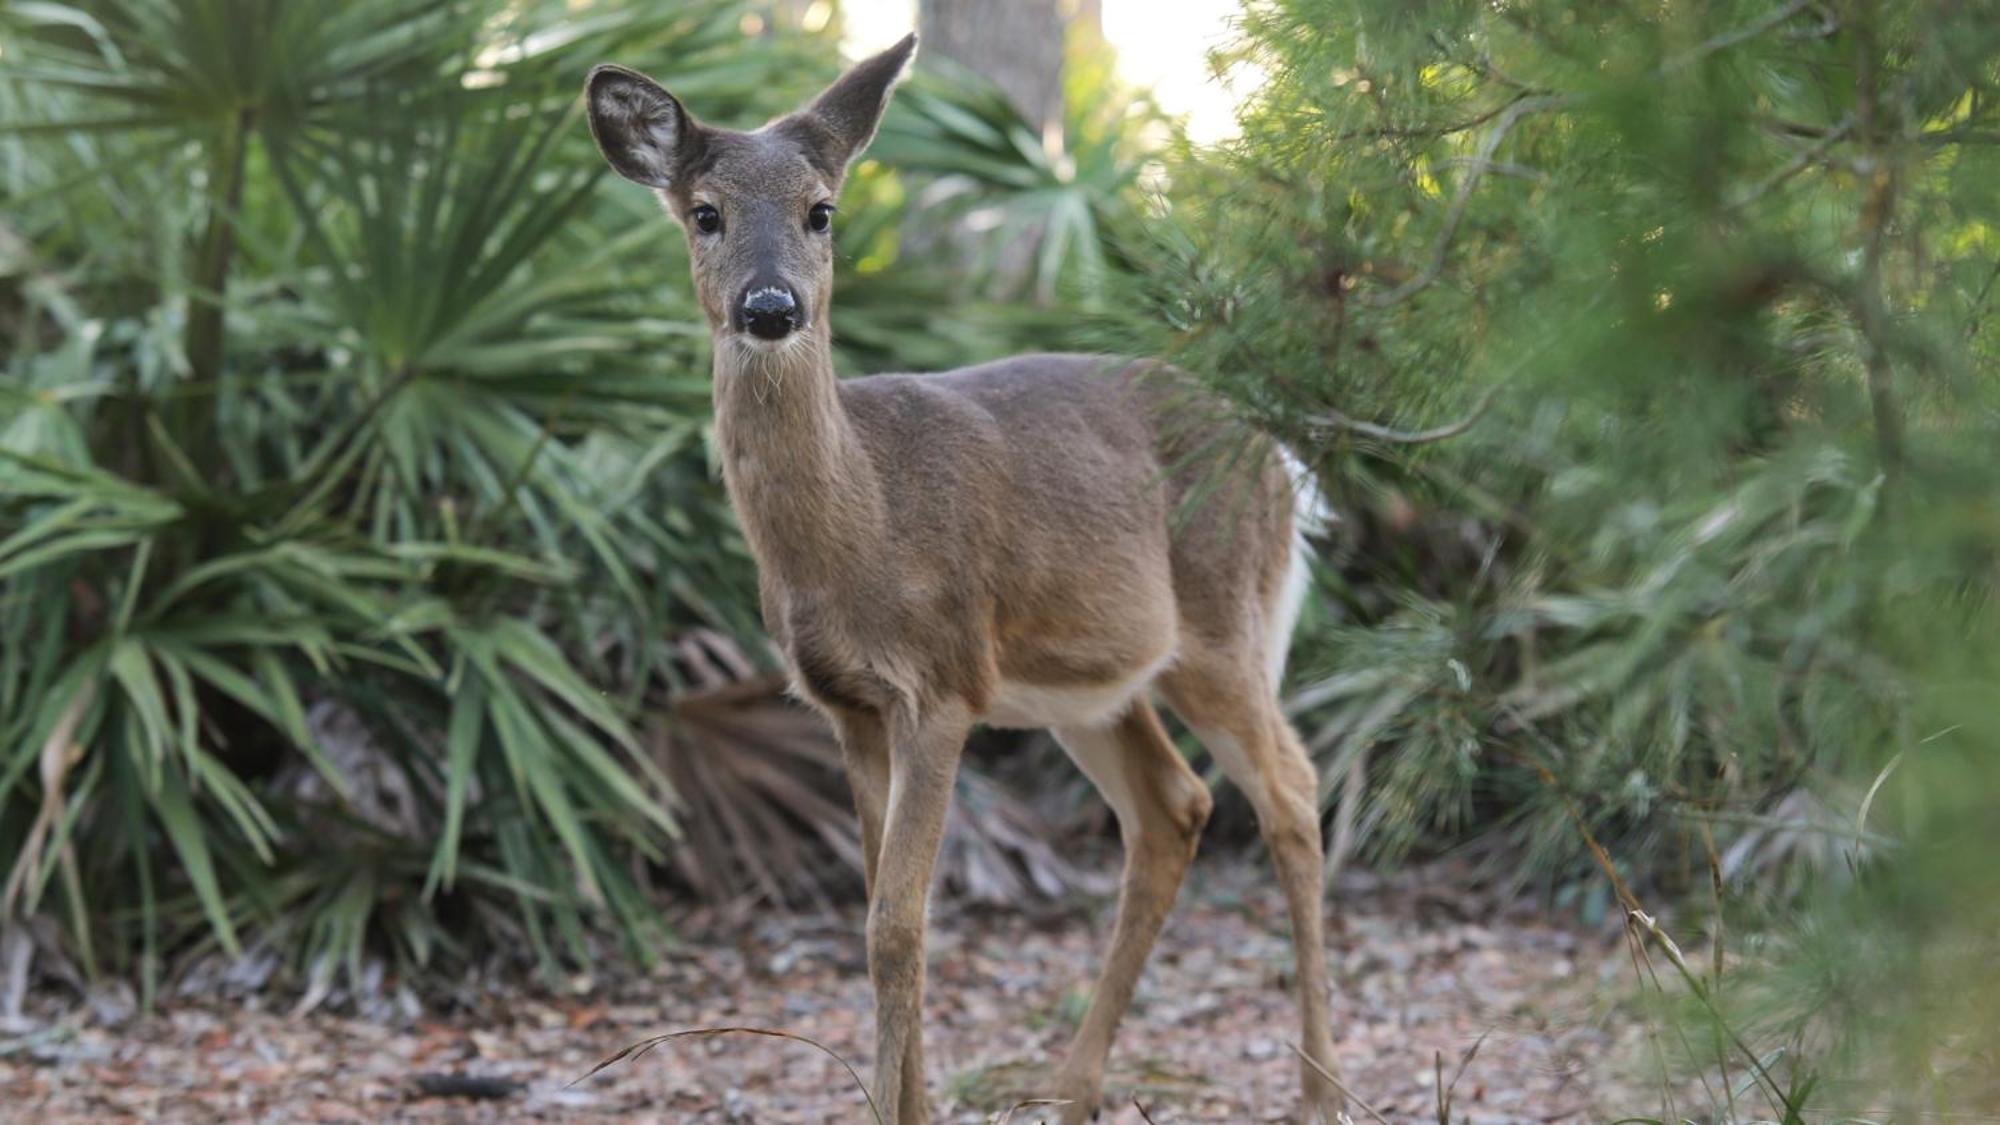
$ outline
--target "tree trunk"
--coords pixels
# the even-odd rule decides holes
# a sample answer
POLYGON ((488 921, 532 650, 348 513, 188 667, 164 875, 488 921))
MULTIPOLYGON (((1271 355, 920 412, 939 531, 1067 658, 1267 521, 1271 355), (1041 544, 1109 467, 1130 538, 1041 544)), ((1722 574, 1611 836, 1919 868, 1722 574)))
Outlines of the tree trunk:
POLYGON ((1064 25, 1060 0, 918 0, 919 28, 924 56, 949 59, 994 82, 1044 135, 1061 126, 1064 25))

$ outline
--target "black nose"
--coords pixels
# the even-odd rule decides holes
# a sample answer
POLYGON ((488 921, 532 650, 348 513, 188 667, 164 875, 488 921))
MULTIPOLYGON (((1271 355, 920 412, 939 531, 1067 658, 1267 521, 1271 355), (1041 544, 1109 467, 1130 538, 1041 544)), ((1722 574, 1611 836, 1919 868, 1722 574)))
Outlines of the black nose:
POLYGON ((742 306, 743 324, 754 336, 769 340, 781 339, 796 328, 798 322, 796 301, 788 289, 775 286, 768 286, 753 290, 746 295, 742 306))

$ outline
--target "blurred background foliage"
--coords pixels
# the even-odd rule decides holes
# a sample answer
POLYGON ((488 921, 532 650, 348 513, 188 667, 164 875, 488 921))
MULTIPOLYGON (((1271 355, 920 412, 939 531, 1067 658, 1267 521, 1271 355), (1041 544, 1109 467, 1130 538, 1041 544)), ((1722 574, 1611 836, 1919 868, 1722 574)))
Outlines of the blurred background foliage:
POLYGON ((1706 1104, 1661 1102, 1659 1119, 1803 1121, 1979 1111, 1998 1104, 1995 876, 2000 771, 1989 707, 1996 651, 1996 279, 2000 277, 2000 7, 1987 3, 1780 2, 1422 4, 1366 0, 1269 0, 1248 4, 1229 62, 1264 74, 1235 141, 1176 164, 1171 211, 1150 226, 1132 316, 1107 329, 1130 350, 1174 355, 1311 460, 1343 521, 1323 544, 1323 616, 1295 658, 1294 710, 1323 764, 1338 837, 1381 864, 1458 840, 1496 876, 1593 913, 1626 915, 1635 950, 1666 981, 1662 1063, 1699 1068, 1706 1104))
MULTIPOLYGON (((1708 1119, 1803 1119, 1883 1093, 1946 1111, 1996 1097, 1995 676, 1995 281, 2000 278, 2000 13, 1991 2, 1401 3, 1396 0, 1251 0, 1217 67, 1255 79, 1233 140, 1197 146, 1113 76, 1102 41, 1072 35, 1058 121, 1038 120, 968 68, 932 58, 901 93, 842 201, 836 357, 844 372, 935 369, 1015 351, 1079 346, 1168 357, 1200 375, 1309 461, 1334 510, 1288 698, 1322 766, 1336 850, 1379 866, 1454 849, 1565 910, 1627 916, 1637 953, 1657 956, 1683 1065, 1708 1075, 1708 1119)), ((836 24, 775 3, 514 0, 96 0, 0 10, 0 768, 0 926, 55 976, 131 975, 152 992, 219 952, 316 1001, 524 954, 550 972, 616 944, 642 960, 663 937, 657 906, 674 895, 794 905, 853 894, 857 851, 834 751, 816 720, 787 701, 755 619, 753 571, 718 486, 707 439, 707 345, 674 230, 644 193, 607 181, 576 113, 579 75, 607 57, 660 76, 706 119, 746 125, 790 108, 836 71, 836 24)), ((1044 743, 995 740, 972 757, 945 876, 959 894, 1002 901, 1092 886, 1065 843, 1105 828, 1087 789, 1044 743)), ((1244 810, 1225 801, 1217 835, 1248 834, 1244 810)))

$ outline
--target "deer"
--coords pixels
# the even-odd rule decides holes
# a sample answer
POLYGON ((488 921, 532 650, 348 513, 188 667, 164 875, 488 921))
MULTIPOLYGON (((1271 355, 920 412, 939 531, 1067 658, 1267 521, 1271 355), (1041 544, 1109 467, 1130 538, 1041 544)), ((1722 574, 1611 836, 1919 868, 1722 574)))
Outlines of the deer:
POLYGON ((831 722, 858 816, 866 891, 865 951, 875 1005, 874 1106, 893 1125, 929 1121, 921 1027, 928 895, 965 742, 974 726, 1048 731, 1113 809, 1124 853, 1113 933, 1088 1008, 1046 1091, 1064 1125, 1096 1118, 1111 1042, 1195 854, 1213 799, 1167 733, 1153 699, 1172 709, 1252 805, 1287 904, 1296 965, 1304 1120, 1331 1125, 1346 1118, 1331 1040, 1316 769, 1280 708, 1279 681, 1310 576, 1299 511, 1305 502, 1283 449, 1230 416, 1219 400, 1169 365, 1078 354, 1031 354, 941 373, 836 377, 830 331, 836 203, 850 166, 869 144, 917 45, 915 34, 851 68, 803 107, 747 133, 703 123, 652 78, 612 63, 594 67, 585 84, 586 118, 600 153, 617 174, 651 190, 685 234, 694 289, 712 335, 714 429, 724 486, 757 566, 761 614, 797 694, 831 722))

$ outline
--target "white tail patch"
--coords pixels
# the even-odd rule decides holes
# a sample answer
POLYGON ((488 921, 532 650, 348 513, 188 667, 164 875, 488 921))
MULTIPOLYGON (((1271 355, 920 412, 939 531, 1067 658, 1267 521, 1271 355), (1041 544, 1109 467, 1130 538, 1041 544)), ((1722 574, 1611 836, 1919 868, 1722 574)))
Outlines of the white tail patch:
POLYGON ((1267 670, 1272 691, 1277 691, 1281 685, 1291 642, 1310 584, 1309 549, 1301 532, 1294 531, 1287 572, 1270 619, 1270 628, 1266 638, 1267 647, 1267 670))
POLYGON ((1295 494, 1294 529, 1301 534, 1323 534, 1342 522, 1340 514, 1331 505, 1318 484, 1316 477, 1292 451, 1281 446, 1279 453, 1295 494))
POLYGON ((1270 628, 1266 638, 1269 682, 1274 692, 1280 690, 1291 643, 1311 581, 1310 558, 1311 551, 1305 537, 1308 532, 1321 533, 1339 522, 1340 517, 1328 504, 1314 477, 1291 451, 1281 447, 1279 451, 1295 495, 1292 543, 1286 574, 1269 620, 1270 628))

